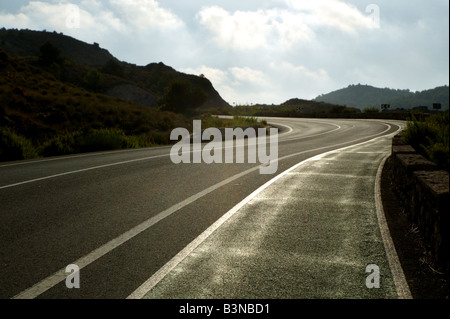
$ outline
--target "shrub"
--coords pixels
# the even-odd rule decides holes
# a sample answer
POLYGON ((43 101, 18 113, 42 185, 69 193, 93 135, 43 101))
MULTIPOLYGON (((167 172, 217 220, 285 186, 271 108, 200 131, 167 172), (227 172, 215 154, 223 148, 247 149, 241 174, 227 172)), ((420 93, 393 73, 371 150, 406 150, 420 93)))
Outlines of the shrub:
POLYGON ((106 62, 100 70, 101 72, 117 76, 122 78, 125 76, 125 72, 123 67, 119 64, 119 62, 113 59, 111 59, 106 62))
POLYGON ((91 129, 91 130, 84 132, 79 131, 68 133, 54 137, 44 143, 41 148, 41 152, 43 156, 52 156, 65 155, 77 153, 98 151, 122 149, 123 148, 133 147, 133 143, 129 142, 127 137, 123 131, 118 129, 91 129))
POLYGON ((168 132, 153 132, 149 134, 148 139, 151 145, 167 145, 171 143, 170 138, 170 133, 168 132))
POLYGON ((413 115, 412 119, 407 122, 407 127, 403 134, 403 137, 406 142, 415 148, 417 152, 436 163, 439 167, 448 171, 449 169, 449 113, 447 110, 446 112, 432 115, 424 120, 419 121, 413 115))
POLYGON ((165 110, 177 113, 190 114, 195 114, 195 110, 203 104, 207 100, 208 96, 201 88, 196 86, 192 86, 190 82, 181 80, 174 80, 166 87, 164 95, 159 102, 162 109, 165 110))
POLYGON ((362 111, 365 113, 378 113, 381 111, 376 107, 368 107, 370 108, 366 108, 362 111))
POLYGON ((60 135, 50 139, 43 144, 41 148, 41 152, 44 157, 51 156, 65 155, 72 154, 76 152, 76 146, 75 139, 82 133, 76 132, 78 133, 69 133, 64 135, 60 135))
POLYGON ((96 92, 100 91, 103 86, 103 77, 101 73, 97 70, 93 69, 86 73, 86 74, 83 78, 83 84, 86 89, 91 90, 96 92))
POLYGON ((127 139, 125 134, 122 130, 118 129, 95 129, 87 132, 87 133, 80 136, 76 140, 76 146, 80 152, 87 152, 109 150, 114 150, 119 149, 126 148, 127 144, 127 139))
POLYGON ((37 150, 36 150, 31 141, 22 136, 16 134, 12 129, 8 128, 0 128, 0 161, 7 161, 27 159, 37 158, 38 156, 37 150))
POLYGON ((43 65, 50 65, 54 63, 61 63, 62 59, 60 56, 62 51, 51 42, 47 40, 40 48, 40 59, 43 65))

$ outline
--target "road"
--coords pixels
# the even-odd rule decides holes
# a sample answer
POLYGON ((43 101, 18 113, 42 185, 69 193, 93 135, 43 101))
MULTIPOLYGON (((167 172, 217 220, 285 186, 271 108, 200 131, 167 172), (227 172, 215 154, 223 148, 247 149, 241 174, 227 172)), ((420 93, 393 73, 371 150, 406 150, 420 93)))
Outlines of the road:
POLYGON ((276 174, 259 174, 259 163, 189 164, 174 164, 169 157, 170 147, 95 153, 0 164, 0 212, 2 219, 0 234, 0 298, 68 298, 101 299, 195 297, 340 298, 349 296, 359 298, 397 297, 386 259, 374 208, 374 182, 378 166, 389 151, 390 139, 404 123, 392 121, 330 119, 301 119, 267 118, 268 122, 282 128, 278 138, 278 168, 276 174), (376 264, 381 268, 382 289, 361 288, 360 279, 368 276, 364 268, 368 262, 376 264), (72 264, 79 266, 79 288, 68 289, 66 267, 72 264), (225 220, 223 216, 232 211, 233 215, 225 220), (149 280, 155 288, 149 292, 149 280), (209 235, 212 226, 218 228, 209 235), (350 288, 342 284, 349 281, 350 288))

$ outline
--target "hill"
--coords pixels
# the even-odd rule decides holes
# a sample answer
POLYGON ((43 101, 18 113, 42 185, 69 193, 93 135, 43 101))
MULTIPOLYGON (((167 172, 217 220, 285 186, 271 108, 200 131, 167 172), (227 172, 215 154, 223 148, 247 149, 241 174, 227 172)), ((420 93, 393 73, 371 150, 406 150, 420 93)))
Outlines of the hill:
POLYGON ((101 48, 98 43, 89 44, 56 32, 9 29, 2 28, 0 32, 0 47, 9 54, 24 57, 37 57, 41 55, 40 48, 44 43, 49 42, 60 50, 60 54, 65 60, 65 64, 54 67, 53 73, 59 80, 79 86, 83 86, 83 78, 90 70, 97 70, 102 74, 103 82, 94 89, 99 92, 139 104, 152 107, 158 106, 158 102, 164 95, 167 88, 175 81, 185 81, 193 88, 203 91, 205 95, 205 99, 200 107, 204 109, 231 109, 230 105, 222 99, 209 80, 201 76, 190 75, 177 71, 161 62, 157 63, 151 63, 145 66, 139 66, 119 60, 110 54, 108 50, 101 48))
POLYGON ((350 114, 357 114, 362 112, 359 109, 355 108, 346 107, 330 103, 307 100, 297 98, 293 98, 277 105, 274 104, 270 105, 265 104, 245 105, 239 105, 233 108, 232 114, 236 115, 257 116, 270 116, 293 117, 327 117, 331 116, 338 117, 348 116, 350 114))
POLYGON ((120 61, 96 44, 88 44, 55 32, 23 31, 0 29, 0 161, 6 161, 93 151, 143 147, 170 144, 170 132, 176 127, 191 129, 193 116, 201 116, 206 121, 210 120, 209 112, 220 110, 224 113, 231 108, 220 96, 209 80, 201 76, 190 75, 179 72, 161 62, 138 66, 120 61))
POLYGON ((51 71, 37 63, 30 63, 26 58, 9 55, 0 49, 0 160, 11 160, 43 156, 69 154, 85 151, 149 146, 168 143, 170 130, 180 126, 189 127, 188 118, 183 115, 144 106, 83 88, 60 80, 53 75, 51 71))
POLYGON ((412 96, 395 98, 390 101, 391 107, 397 108, 410 109, 411 107, 424 106, 429 107, 427 108, 432 109, 434 103, 440 103, 442 110, 449 110, 449 86, 441 86, 433 89, 426 90, 414 93, 412 96))
POLYGON ((380 108, 381 104, 390 104, 390 109, 412 109, 419 106, 426 106, 431 110, 434 103, 440 103, 443 110, 448 109, 449 105, 449 90, 448 86, 444 86, 420 92, 412 92, 408 89, 404 90, 398 90, 387 88, 377 88, 372 86, 359 84, 357 85, 350 85, 346 88, 341 89, 325 94, 320 95, 313 100, 359 108, 361 110, 368 108, 380 108))

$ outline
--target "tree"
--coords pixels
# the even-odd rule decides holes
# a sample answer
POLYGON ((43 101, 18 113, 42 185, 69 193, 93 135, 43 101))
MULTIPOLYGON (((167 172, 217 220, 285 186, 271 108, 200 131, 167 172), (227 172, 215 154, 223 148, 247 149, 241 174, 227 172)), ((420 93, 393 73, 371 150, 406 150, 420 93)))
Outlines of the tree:
POLYGON ((9 57, 7 53, 2 49, 0 47, 0 68, 3 68, 7 66, 9 62, 9 57))
POLYGON ((164 95, 160 102, 162 109, 178 113, 191 114, 207 100, 207 95, 199 86, 193 87, 190 82, 181 80, 174 80, 166 87, 164 95))
POLYGON ((123 67, 115 60, 114 59, 110 59, 109 61, 105 63, 101 69, 102 72, 112 75, 118 76, 123 78, 125 74, 123 67))
POLYGON ((98 70, 94 69, 92 70, 91 70, 84 76, 83 81, 84 87, 90 90, 98 92, 102 87, 103 85, 103 78, 101 74, 98 70))
POLYGON ((43 64, 47 66, 52 65, 50 64, 56 63, 58 64, 62 62, 61 53, 60 49, 54 45, 54 44, 49 41, 46 41, 40 48, 40 59, 43 64))

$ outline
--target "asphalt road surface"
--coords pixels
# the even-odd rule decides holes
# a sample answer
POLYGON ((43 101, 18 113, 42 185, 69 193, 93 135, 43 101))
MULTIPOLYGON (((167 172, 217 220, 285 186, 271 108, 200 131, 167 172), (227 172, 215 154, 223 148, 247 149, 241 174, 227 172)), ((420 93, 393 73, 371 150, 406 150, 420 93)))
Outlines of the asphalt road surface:
POLYGON ((390 139, 405 123, 393 121, 331 119, 302 119, 268 118, 268 122, 279 127, 277 172, 273 174, 260 174, 260 163, 172 163, 169 154, 172 147, 165 147, 96 153, 0 164, 0 298, 103 298, 356 298, 404 298, 396 280, 396 271, 385 249, 386 245, 377 215, 375 181, 379 165, 390 152, 390 139), (68 265, 76 265, 80 272, 72 273, 68 265), (369 264, 378 268, 366 269, 369 264))

